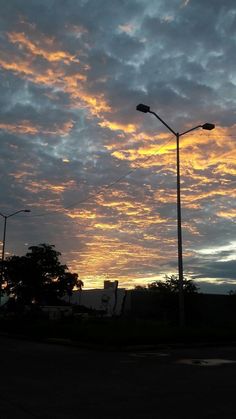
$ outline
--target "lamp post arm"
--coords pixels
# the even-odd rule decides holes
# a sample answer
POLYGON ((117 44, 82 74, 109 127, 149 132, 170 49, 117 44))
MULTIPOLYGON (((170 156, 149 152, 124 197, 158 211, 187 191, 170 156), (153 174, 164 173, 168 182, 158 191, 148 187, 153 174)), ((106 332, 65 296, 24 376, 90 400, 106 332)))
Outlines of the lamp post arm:
POLYGON ((184 135, 192 131, 202 127, 202 125, 197 125, 199 126, 196 126, 184 132, 179 134, 179 137, 184 135))
POLYGON ((19 210, 9 215, 5 215, 0 212, 0 216, 1 216, 5 219, 6 219, 15 215, 22 212, 25 212, 25 210, 19 210))
POLYGON ((24 210, 19 210, 7 216, 7 218, 11 217, 19 213, 24 212, 26 211, 24 210))
POLYGON ((153 114, 161 123, 162 121, 162 125, 163 123, 168 129, 170 131, 176 136, 177 134, 167 123, 154 112, 153 111, 149 111, 149 113, 153 114))

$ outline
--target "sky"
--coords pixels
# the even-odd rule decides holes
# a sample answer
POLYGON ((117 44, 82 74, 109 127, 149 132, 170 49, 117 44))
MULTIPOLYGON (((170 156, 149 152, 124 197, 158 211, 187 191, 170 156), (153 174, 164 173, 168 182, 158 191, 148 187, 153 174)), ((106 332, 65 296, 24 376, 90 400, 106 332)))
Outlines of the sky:
POLYGON ((31 213, 21 213, 7 219, 6 255, 25 255, 29 246, 44 243, 53 244, 62 255, 61 260, 85 282, 85 288, 103 287, 103 280, 118 280, 121 287, 131 288, 162 279, 167 275, 177 274, 176 179, 176 138, 154 115, 136 112, 136 104, 143 103, 148 105, 177 133, 207 122, 217 125, 213 131, 200 129, 183 136, 180 141, 182 218, 184 273, 189 279, 194 279, 202 291, 224 293, 236 289, 235 185, 236 175, 236 86, 235 63, 236 31, 236 7, 233 0, 99 0, 1 0, 0 31, 0 163, 1 169, 0 212, 7 216, 21 209, 29 209, 31 213))

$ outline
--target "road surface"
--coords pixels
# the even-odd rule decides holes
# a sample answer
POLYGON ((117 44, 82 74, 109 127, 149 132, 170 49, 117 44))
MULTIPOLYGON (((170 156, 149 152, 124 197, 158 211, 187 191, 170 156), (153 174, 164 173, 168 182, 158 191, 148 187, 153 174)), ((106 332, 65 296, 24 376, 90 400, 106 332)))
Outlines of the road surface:
POLYGON ((236 347, 206 348, 165 348, 146 351, 134 349, 125 352, 81 349, 76 347, 30 342, 0 337, 1 366, 0 395, 0 419, 28 419, 32 418, 49 419, 140 419, 173 419, 177 418, 200 419, 236 419, 236 363, 224 363, 220 365, 210 365, 208 359, 220 359, 236 361, 236 347))

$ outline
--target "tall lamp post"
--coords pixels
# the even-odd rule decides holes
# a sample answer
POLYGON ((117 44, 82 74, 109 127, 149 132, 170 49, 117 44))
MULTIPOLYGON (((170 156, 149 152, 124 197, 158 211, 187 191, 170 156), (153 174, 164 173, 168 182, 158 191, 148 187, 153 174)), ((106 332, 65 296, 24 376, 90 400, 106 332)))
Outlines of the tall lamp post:
POLYGON ((4 267, 5 249, 6 237, 6 233, 7 219, 19 213, 24 212, 31 212, 31 211, 26 209, 22 209, 22 210, 17 211, 9 215, 5 215, 1 213, 0 214, 4 219, 3 239, 2 244, 2 254, 1 265, 0 284, 0 306, 1 306, 2 288, 3 279, 4 267))
POLYGON ((184 303, 183 280, 184 282, 183 273, 183 262, 182 239, 182 233, 181 210, 181 201, 180 178, 180 162, 179 141, 180 137, 190 132, 199 128, 202 128, 206 130, 211 130, 215 128, 215 125, 210 123, 206 123, 202 125, 198 125, 181 133, 174 131, 163 119, 158 116, 155 112, 151 111, 149 106, 143 104, 139 104, 135 109, 141 112, 153 114, 171 133, 175 135, 176 139, 176 153, 177 175, 177 227, 178 249, 178 259, 179 293, 179 324, 182 328, 185 324, 185 312, 184 303))

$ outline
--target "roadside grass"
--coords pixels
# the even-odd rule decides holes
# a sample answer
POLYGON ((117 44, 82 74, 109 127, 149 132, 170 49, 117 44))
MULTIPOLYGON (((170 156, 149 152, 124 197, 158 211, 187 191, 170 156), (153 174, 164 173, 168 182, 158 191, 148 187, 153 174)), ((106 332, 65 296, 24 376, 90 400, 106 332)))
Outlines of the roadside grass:
POLYGON ((226 325, 203 325, 181 328, 177 326, 151 319, 119 318, 92 318, 80 319, 71 317, 55 321, 51 321, 45 318, 10 317, 12 318, 0 318, 0 333, 37 340, 52 339, 68 339, 76 343, 84 343, 106 345, 120 347, 130 345, 149 345, 175 343, 183 343, 187 344, 198 343, 229 343, 236 342, 236 321, 226 325))

